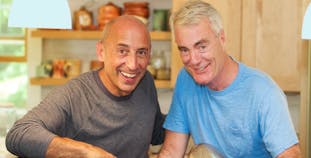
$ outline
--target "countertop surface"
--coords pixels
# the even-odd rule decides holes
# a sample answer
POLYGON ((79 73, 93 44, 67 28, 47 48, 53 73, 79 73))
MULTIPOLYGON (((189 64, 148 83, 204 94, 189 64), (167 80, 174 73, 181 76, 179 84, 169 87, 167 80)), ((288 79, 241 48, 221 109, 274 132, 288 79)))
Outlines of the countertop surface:
POLYGON ((9 152, 7 150, 5 146, 5 137, 1 136, 0 139, 0 158, 18 158, 9 152))

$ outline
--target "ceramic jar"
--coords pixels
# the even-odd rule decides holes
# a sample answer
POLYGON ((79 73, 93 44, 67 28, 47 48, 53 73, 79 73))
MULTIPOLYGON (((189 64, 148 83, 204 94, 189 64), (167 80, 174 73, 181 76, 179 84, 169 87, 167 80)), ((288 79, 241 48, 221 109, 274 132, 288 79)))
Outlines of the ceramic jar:
POLYGON ((149 3, 147 2, 125 2, 124 5, 124 9, 123 14, 130 15, 134 15, 142 17, 146 19, 150 18, 149 17, 149 3))
POLYGON ((98 9, 98 18, 97 16, 98 24, 98 28, 101 30, 103 30, 104 27, 106 23, 107 23, 112 19, 116 17, 120 16, 121 12, 121 8, 117 6, 111 2, 108 2, 108 3, 102 6, 98 9))

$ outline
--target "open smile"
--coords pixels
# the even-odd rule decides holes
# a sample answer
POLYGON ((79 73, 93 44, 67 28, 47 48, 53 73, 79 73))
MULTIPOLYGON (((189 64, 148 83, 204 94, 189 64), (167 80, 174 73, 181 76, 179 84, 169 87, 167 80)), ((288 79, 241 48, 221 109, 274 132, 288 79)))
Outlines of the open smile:
POLYGON ((204 73, 208 68, 211 64, 208 64, 203 66, 197 67, 193 69, 195 73, 200 74, 200 73, 204 73))
POLYGON ((120 71, 120 72, 124 77, 129 78, 134 78, 138 75, 135 73, 133 74, 120 71))

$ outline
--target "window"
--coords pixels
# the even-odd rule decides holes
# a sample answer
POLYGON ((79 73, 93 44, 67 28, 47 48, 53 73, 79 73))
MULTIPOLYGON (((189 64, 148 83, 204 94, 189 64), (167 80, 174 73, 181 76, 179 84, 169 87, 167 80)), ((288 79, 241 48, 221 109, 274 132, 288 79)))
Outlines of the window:
POLYGON ((26 39, 26 33, 25 29, 19 28, 8 28, 8 20, 10 8, 11 4, 13 0, 0 0, 0 105, 13 105, 16 107, 25 107, 26 103, 27 95, 27 88, 28 80, 27 76, 26 39))

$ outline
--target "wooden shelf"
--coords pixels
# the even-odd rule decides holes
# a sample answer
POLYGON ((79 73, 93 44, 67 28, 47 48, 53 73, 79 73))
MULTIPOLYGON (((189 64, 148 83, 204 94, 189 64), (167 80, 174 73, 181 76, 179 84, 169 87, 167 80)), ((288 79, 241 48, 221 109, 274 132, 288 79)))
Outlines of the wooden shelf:
POLYGON ((157 88, 171 88, 170 80, 155 80, 155 84, 157 88))
MULTIPOLYGON (((31 31, 31 36, 34 37, 45 39, 69 39, 88 40, 93 39, 97 40, 101 38, 102 32, 102 31, 91 31, 63 30, 59 30, 39 29, 37 30, 31 31)), ((46 78, 30 78, 30 84, 34 85, 49 86, 61 85, 66 83, 69 79, 67 78, 62 79, 46 78)), ((165 41, 170 41, 171 39, 171 32, 166 32, 156 31, 154 32, 150 32, 150 35, 152 40, 165 41)), ((155 80, 155 84, 157 88, 171 88, 171 84, 170 80, 155 80)))
POLYGON ((48 78, 36 77, 34 78, 30 78, 30 84, 33 85, 51 86, 57 85, 61 85, 66 83, 69 79, 69 78, 56 79, 54 78, 48 78))
MULTIPOLYGON (((52 86, 65 84, 69 79, 70 81, 70 78, 64 78, 60 79, 50 78, 35 77, 33 77, 35 78, 30 78, 30 84, 33 85, 48 86, 52 86)), ((155 84, 157 88, 171 88, 170 85, 170 80, 155 80, 155 84)))
MULTIPOLYGON (((31 36, 34 37, 36 37, 48 39, 100 39, 102 34, 102 31, 85 31, 67 30, 35 30, 31 32, 31 36)), ((171 40, 171 34, 170 32, 166 32, 157 31, 153 32, 150 32, 151 38, 153 40, 171 40)))

